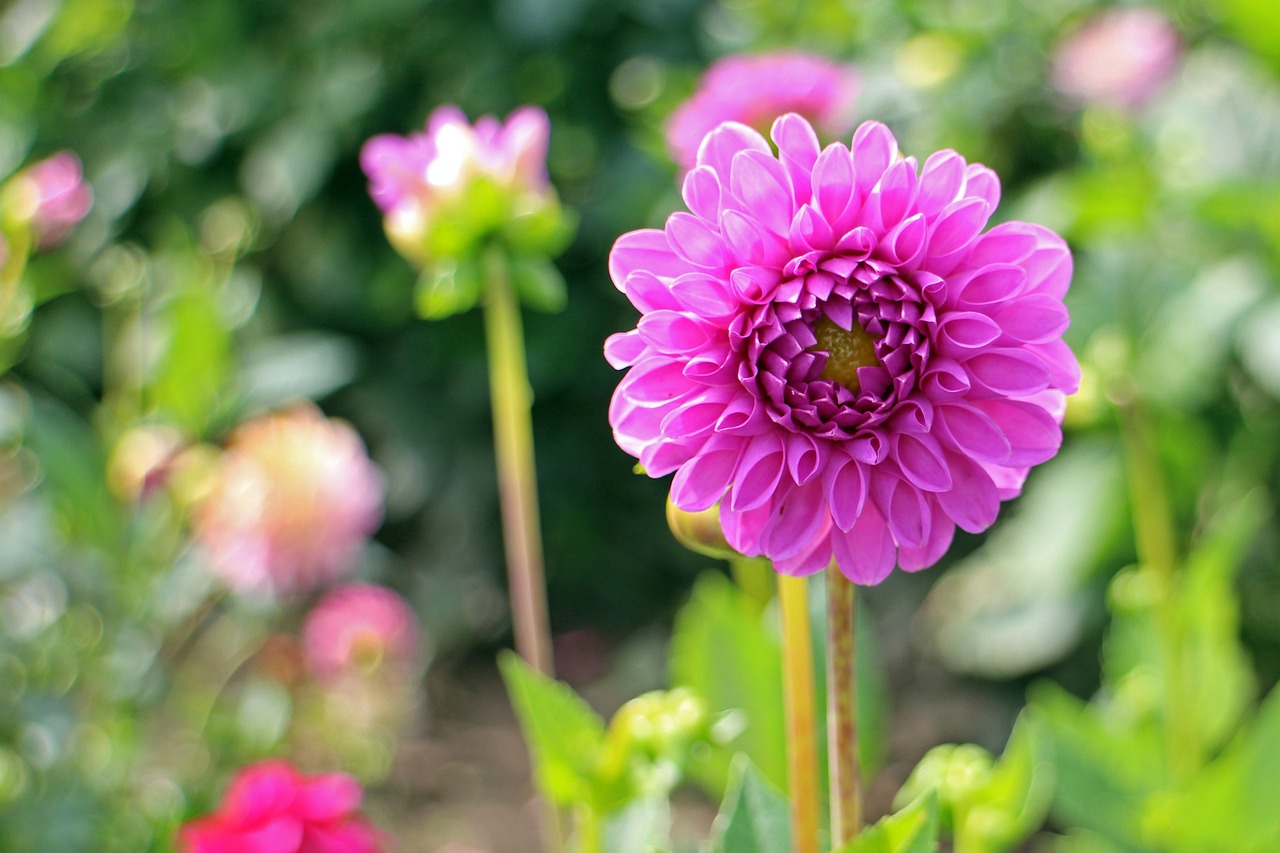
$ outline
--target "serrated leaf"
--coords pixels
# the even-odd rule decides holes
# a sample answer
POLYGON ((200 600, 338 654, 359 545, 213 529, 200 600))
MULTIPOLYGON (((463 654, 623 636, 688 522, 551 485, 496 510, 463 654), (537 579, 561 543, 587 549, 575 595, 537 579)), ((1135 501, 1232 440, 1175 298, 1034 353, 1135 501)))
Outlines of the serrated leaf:
POLYGON ((791 836, 789 804, 783 793, 770 783, 744 754, 735 756, 721 809, 713 825, 712 848, 717 853, 791 853, 791 836))
MULTIPOLYGON (((782 696, 781 652, 778 642, 765 628, 757 605, 742 594, 728 578, 710 571, 698 579, 690 599, 676 617, 671 644, 670 664, 672 684, 688 687, 706 699, 713 714, 738 709, 746 716, 746 725, 733 746, 751 756, 760 774, 781 788, 786 784, 786 748, 782 696)), ((721 751, 695 770, 698 779, 715 795, 725 790, 729 776, 731 755, 721 751)))
POLYGON ((474 306, 481 292, 481 281, 478 266, 473 259, 467 258, 456 260, 450 258, 437 261, 429 265, 418 279, 415 298, 418 314, 425 319, 440 319, 464 312, 474 306))
POLYGON ((539 790, 552 801, 563 806, 590 801, 594 773, 605 736, 605 722, 570 688, 537 672, 511 651, 499 655, 499 667, 529 747, 539 790))
POLYGON ((833 853, 935 853, 938 848, 938 815, 937 796, 929 791, 895 813, 885 817, 843 846, 836 849, 833 853))

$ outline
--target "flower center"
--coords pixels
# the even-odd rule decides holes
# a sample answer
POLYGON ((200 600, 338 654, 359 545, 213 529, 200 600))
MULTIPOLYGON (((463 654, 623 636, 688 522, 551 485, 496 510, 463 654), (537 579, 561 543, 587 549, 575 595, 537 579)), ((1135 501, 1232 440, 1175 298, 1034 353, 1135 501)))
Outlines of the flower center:
POLYGON ((854 321, 850 330, 846 330, 824 315, 815 325, 814 332, 817 342, 811 349, 827 352, 828 358, 820 374, 821 378, 833 381, 856 393, 861 389, 857 372, 859 368, 880 365, 875 352, 874 339, 854 321))

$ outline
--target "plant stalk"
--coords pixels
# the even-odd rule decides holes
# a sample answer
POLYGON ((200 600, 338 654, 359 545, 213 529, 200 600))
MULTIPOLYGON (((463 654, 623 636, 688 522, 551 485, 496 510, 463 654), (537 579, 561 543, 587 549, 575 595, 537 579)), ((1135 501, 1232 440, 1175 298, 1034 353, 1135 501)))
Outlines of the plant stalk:
POLYGON ((807 585, 806 578, 778 574, 778 585, 782 616, 784 701, 787 730, 788 782, 792 821, 792 848, 795 853, 818 853, 819 804, 817 746, 814 699, 815 694, 807 585))
POLYGON ((532 392, 529 382, 520 312, 501 250, 491 249, 484 255, 487 286, 484 311, 494 426, 495 449, 516 650, 535 670, 552 678, 553 665, 539 519, 531 416, 532 392))
POLYGON ((856 607, 855 586, 833 563, 826 571, 827 597, 827 713, 829 786, 832 847, 839 847, 858 835, 862 827, 861 784, 859 770, 856 713, 856 655, 855 651, 856 607))

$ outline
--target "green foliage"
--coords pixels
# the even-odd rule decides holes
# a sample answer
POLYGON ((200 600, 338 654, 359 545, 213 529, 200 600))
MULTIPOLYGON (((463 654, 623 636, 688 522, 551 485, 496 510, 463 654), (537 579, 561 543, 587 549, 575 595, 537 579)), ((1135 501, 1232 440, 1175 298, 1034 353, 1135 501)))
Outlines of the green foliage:
POLYGON ((715 823, 710 844, 713 853, 788 853, 792 850, 789 806, 785 795, 767 780, 746 755, 739 754, 733 761, 723 803, 715 823))
MULTIPOLYGON (((833 853, 934 853, 938 848, 938 806, 936 794, 930 790, 913 800, 898 811, 883 818, 875 824, 865 829, 850 842, 836 849, 833 853)), ((967 849, 957 842, 956 850, 967 849)))

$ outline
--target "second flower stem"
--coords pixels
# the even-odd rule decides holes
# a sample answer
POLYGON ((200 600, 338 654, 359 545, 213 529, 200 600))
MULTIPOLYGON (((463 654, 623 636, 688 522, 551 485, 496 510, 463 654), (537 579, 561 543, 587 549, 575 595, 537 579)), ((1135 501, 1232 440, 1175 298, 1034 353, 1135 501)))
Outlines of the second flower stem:
POLYGON ((486 285, 484 309, 497 468, 516 648, 519 654, 543 675, 553 676, 553 666, 539 518, 531 416, 532 394, 528 376, 519 306, 509 277, 506 260, 500 251, 492 248, 484 258, 486 285))
POLYGON ((778 586, 782 617, 784 703, 787 726, 788 782, 792 821, 792 848, 795 853, 817 853, 819 816, 817 743, 815 727, 814 682, 807 582, 805 578, 778 574, 778 586))
POLYGON ((834 564, 826 570, 827 600, 827 704, 828 754, 832 844, 837 848, 857 836, 861 828, 861 788, 859 772, 856 714, 856 657, 855 646, 856 612, 855 587, 834 564))

